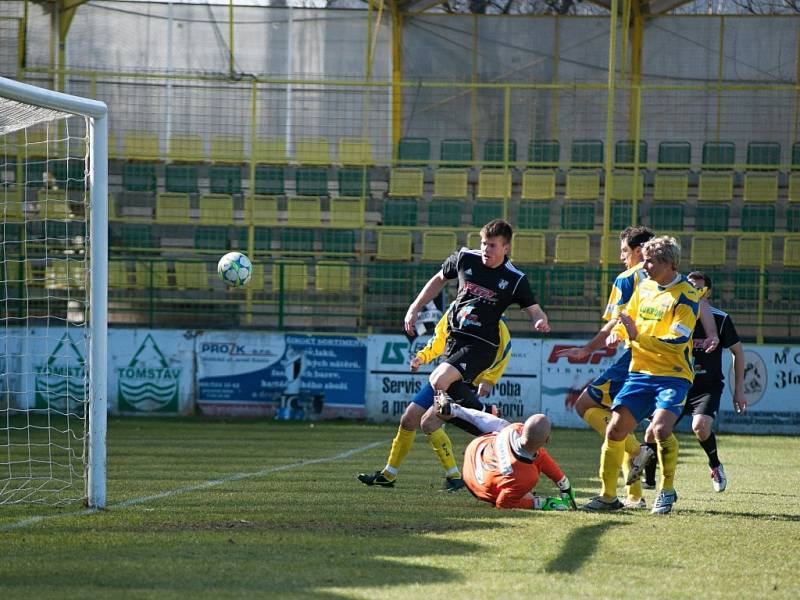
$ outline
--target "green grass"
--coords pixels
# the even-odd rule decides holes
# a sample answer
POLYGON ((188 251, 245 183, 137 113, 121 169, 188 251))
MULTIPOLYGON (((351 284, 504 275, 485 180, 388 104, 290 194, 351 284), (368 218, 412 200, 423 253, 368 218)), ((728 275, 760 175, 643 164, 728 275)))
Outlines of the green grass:
MULTIPOLYGON (((437 491, 442 481, 437 461, 420 435, 394 489, 366 488, 353 476, 383 466, 395 427, 349 423, 237 422, 127 419, 109 421, 109 510, 87 515, 80 506, 55 509, 12 505, 0 507, 0 598, 194 598, 274 597, 289 598, 578 598, 798 598, 800 590, 800 438, 720 435, 720 453, 729 478, 728 492, 713 493, 703 452, 692 438, 683 434, 676 487, 681 495, 673 514, 660 517, 638 510, 610 515, 497 510, 465 493, 449 494, 437 491), (376 446, 336 459, 330 458, 377 442, 376 446)), ((590 431, 555 430, 550 448, 584 501, 596 493, 600 438, 590 431)), ((462 450, 468 437, 453 431, 454 443, 462 450)), ((555 492, 549 481, 543 481, 539 492, 555 492)))

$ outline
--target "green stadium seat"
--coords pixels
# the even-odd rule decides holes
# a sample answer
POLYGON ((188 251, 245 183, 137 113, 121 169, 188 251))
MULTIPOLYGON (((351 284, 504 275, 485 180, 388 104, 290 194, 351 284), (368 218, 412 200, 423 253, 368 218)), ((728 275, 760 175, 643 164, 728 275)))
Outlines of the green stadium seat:
POLYGON ((122 223, 113 229, 119 232, 119 245, 125 248, 142 248, 146 249, 155 247, 153 232, 153 228, 151 225, 122 223))
POLYGON ((416 198, 392 198, 384 200, 383 211, 383 217, 382 224, 386 226, 410 226, 412 227, 417 225, 417 202, 416 198))
POLYGON ((157 180, 156 165, 151 163, 147 163, 125 162, 122 167, 122 189, 126 191, 145 192, 157 192, 157 180))
POLYGON ((572 141, 571 152, 571 166, 574 168, 599 168, 603 166, 603 144, 602 140, 582 139, 572 141))
POLYGON ((398 143, 398 153, 397 158, 400 165, 410 166, 425 165, 429 164, 431 159, 431 141, 427 138, 402 137, 398 143))
POLYGON ((340 168, 337 173, 339 194, 340 196, 366 198, 370 196, 370 173, 369 169, 363 168, 340 168))
POLYGON ((791 151, 791 166, 792 170, 800 168, 800 141, 793 143, 791 151))
MULTIPOLYGON (((635 166, 635 151, 636 145, 634 140, 621 140, 616 142, 615 147, 615 167, 620 168, 631 168, 635 166)), ((639 148, 639 166, 644 167, 647 162, 648 156, 648 145, 646 141, 640 139, 639 148)))
POLYGON ((586 292, 586 269, 575 267, 557 267, 549 270, 549 278, 547 279, 546 298, 550 301, 549 304, 553 304, 553 299, 560 299, 556 303, 568 302, 576 298, 584 299, 586 292))
POLYGON ((590 230, 594 229, 595 223, 595 218, 596 204, 593 202, 568 201, 563 204, 561 210, 561 228, 569 230, 590 230))
POLYGON ((781 298, 786 302, 793 303, 800 303, 800 269, 785 269, 778 278, 781 285, 781 298))
MULTIPOLYGON (((253 227, 253 251, 267 253, 271 252, 272 246, 272 230, 267 227, 253 227)), ((246 253, 251 251, 249 244, 249 228, 239 228, 238 233, 238 249, 246 253)))
POLYGON ((786 211, 786 228, 787 232, 794 233, 800 232, 800 205, 788 205, 786 211))
POLYGON ((209 188, 211 193, 220 194, 241 194, 242 190, 242 170, 241 166, 235 165, 211 165, 208 170, 209 178, 209 188))
POLYGON ((776 209, 774 205, 750 205, 746 204, 742 207, 741 218, 741 230, 747 232, 775 232, 775 213, 776 209))
POLYGON ((202 250, 217 250, 224 251, 230 248, 230 244, 228 228, 224 226, 198 226, 195 230, 195 248, 202 250))
POLYGON ((290 228, 286 227, 279 230, 279 239, 280 249, 282 252, 303 253, 314 253, 315 249, 315 230, 304 228, 290 228))
POLYGON ((664 141, 659 144, 658 153, 658 169, 689 169, 691 165, 691 144, 687 141, 664 141))
POLYGON ((356 231, 347 229, 326 229, 321 231, 321 252, 328 254, 355 254, 356 250, 356 231))
POLYGON ((198 193, 198 167, 193 165, 182 165, 170 164, 165 166, 165 188, 167 192, 188 193, 198 193))
POLYGON ((732 169, 735 162, 735 146, 734 142, 719 141, 715 142, 705 142, 702 149, 702 164, 704 169, 721 170, 732 169))
MULTIPOLYGON (((419 289, 415 288, 417 284, 414 275, 414 266, 406 263, 386 262, 376 261, 367 267, 367 287, 370 294, 378 297, 385 296, 409 297, 414 294, 418 293, 419 289)), ((386 310, 384 305, 381 310, 386 310)))
POLYGON ((532 229, 541 230, 549 229, 549 225, 551 209, 551 201, 547 200, 521 200, 518 206, 517 213, 516 226, 521 229, 532 229))
POLYGON ((776 142, 749 142, 747 148, 747 161, 748 169, 761 169, 778 170, 780 163, 781 146, 776 142))
POLYGON ((508 139, 508 154, 507 161, 504 160, 504 154, 505 142, 501 139, 489 139, 484 144, 484 152, 483 161, 486 163, 497 163, 501 165, 505 163, 515 163, 517 160, 517 147, 515 139, 508 139))
POLYGON ((84 159, 68 158, 59 158, 50 160, 50 169, 56 186, 63 189, 80 189, 84 187, 84 181, 86 178, 84 159))
POLYGON ((729 226, 730 206, 726 204, 716 204, 698 203, 696 211, 695 222, 695 230, 705 232, 724 232, 729 230, 729 226))
POLYGON ((544 168, 558 168, 560 160, 560 144, 558 140, 530 140, 528 147, 528 165, 544 168))
POLYGON ((259 195, 275 196, 285 194, 284 179, 284 167, 276 165, 258 165, 255 169, 255 193, 259 195))
POLYGON ((624 229, 633 223, 632 215, 633 211, 632 202, 613 202, 610 207, 610 228, 613 230, 620 230, 624 229))
POLYGON ((464 206, 464 201, 456 199, 434 199, 429 202, 428 209, 428 226, 433 227, 460 227, 461 223, 461 217, 464 206))
POLYGON ((442 166, 469 166, 473 159, 473 152, 472 141, 468 139, 445 139, 441 141, 440 150, 440 161, 442 166))
POLYGON ((297 194, 303 196, 328 196, 328 176, 327 169, 323 167, 298 167, 295 174, 296 190, 297 194))
POLYGON ((495 219, 499 219, 503 218, 503 200, 477 200, 473 205, 471 223, 473 227, 481 227, 490 221, 495 219))
POLYGON ((50 180, 49 173, 49 161, 44 158, 27 159, 24 164, 23 177, 26 187, 33 188, 43 187, 46 181, 50 180))
POLYGON ((649 209, 649 226, 658 232, 681 232, 684 228, 684 205, 677 203, 652 203, 649 209))

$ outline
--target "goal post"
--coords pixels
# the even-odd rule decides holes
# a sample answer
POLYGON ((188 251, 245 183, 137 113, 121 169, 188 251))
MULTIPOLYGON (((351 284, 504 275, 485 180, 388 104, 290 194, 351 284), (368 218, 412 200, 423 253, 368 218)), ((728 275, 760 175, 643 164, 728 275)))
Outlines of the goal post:
MULTIPOLYGON (((0 429, 8 438, 0 443, 0 502, 66 503, 82 496, 90 507, 103 508, 106 503, 108 221, 108 129, 107 106, 102 102, 44 89, 0 77, 0 160, 3 164, 0 257, 3 263, 2 323, 5 358, 0 366, 0 394, 6 396, 0 429), (39 381, 32 386, 25 380, 34 376, 30 367, 14 367, 13 352, 19 355, 18 365, 24 364, 25 347, 36 342, 31 334, 37 323, 44 323, 50 339, 58 339, 58 347, 75 344, 70 336, 72 321, 82 330, 86 358, 80 357, 80 382, 71 381, 72 372, 52 371, 67 381, 43 382, 49 397, 65 399, 66 408, 38 407, 29 396, 39 393, 39 381), (72 144, 82 149, 82 157, 71 159, 69 150, 60 164, 53 149, 61 144, 68 148, 73 137, 60 135, 71 118, 77 118, 82 137, 72 144), (83 220, 78 235, 70 231, 75 216, 53 209, 58 200, 69 214, 71 205, 82 204, 83 220), (52 164, 67 172, 62 186, 49 180, 52 164), (51 249, 51 239, 74 245, 68 249, 51 249), (45 156, 38 162, 30 158, 36 145, 45 156), (18 266, 17 281, 9 282, 10 265, 18 266), (68 424, 66 432, 53 423, 55 415, 68 424), (27 133, 45 130, 45 141, 27 133), (82 487, 70 496, 64 489, 82 487), (58 456, 60 450, 70 455, 66 460, 58 456), (56 484, 45 482, 48 472, 56 484), (73 398, 74 388, 84 397, 73 398), (70 175, 72 165, 80 175, 70 175), (21 428, 15 422, 26 418, 21 428), (67 475, 52 475, 62 469, 67 475), (73 265, 81 272, 73 276, 73 265), (82 427, 76 434, 71 427, 82 427), (41 287, 42 293, 29 291, 41 287), (71 262, 73 254, 81 258, 71 262), (13 174, 23 173, 21 180, 13 174)), ((58 352, 54 350, 45 365, 52 365, 58 352)))

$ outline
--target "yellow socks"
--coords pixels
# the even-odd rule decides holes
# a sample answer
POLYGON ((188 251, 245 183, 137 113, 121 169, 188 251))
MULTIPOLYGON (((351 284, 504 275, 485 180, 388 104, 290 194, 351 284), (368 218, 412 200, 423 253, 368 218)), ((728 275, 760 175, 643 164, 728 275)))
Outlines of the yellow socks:
POLYGON ((614 441, 607 438, 604 441, 601 452, 601 456, 600 477, 602 481, 602 496, 606 499, 616 498, 617 494, 617 481, 624 454, 625 441, 614 441))
MULTIPOLYGON (((641 477, 631 485, 627 487, 627 495, 629 499, 638 500, 642 498, 642 492, 641 477)), ((632 456, 627 450, 628 444, 628 440, 631 436, 629 435, 625 442, 625 452, 623 458, 622 468, 623 476, 623 480, 627 481, 630 470, 630 463, 632 456)), ((637 448, 636 452, 638 453, 638 441, 637 444, 637 448)))
POLYGON ((657 449, 658 461, 661 472, 661 485, 659 489, 669 491, 674 489, 674 480, 678 458, 678 440, 672 433, 668 438, 662 441, 657 441, 657 449))
POLYGON ((429 443, 437 455, 446 473, 446 477, 451 478, 460 478, 460 472, 457 466, 453 451, 452 442, 442 427, 432 433, 426 435, 429 443))
POLYGON ((583 418, 585 422, 602 436, 605 437, 606 428, 611 416, 609 411, 599 407, 591 407, 584 412, 583 418))
POLYGON ((410 451, 416 436, 416 431, 404 429, 400 425, 396 435, 393 440, 386 467, 383 469, 383 473, 386 478, 390 480, 394 480, 402 463, 410 451))

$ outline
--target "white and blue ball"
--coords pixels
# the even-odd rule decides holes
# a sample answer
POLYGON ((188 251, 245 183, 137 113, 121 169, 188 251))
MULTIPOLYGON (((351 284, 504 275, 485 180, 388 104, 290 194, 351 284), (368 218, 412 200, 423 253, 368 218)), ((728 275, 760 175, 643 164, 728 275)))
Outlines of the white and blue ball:
POLYGON ((247 284, 251 278, 253 269, 252 263, 247 256, 239 252, 229 252, 222 257, 219 261, 217 270, 220 278, 225 284, 231 287, 241 287, 247 284))

